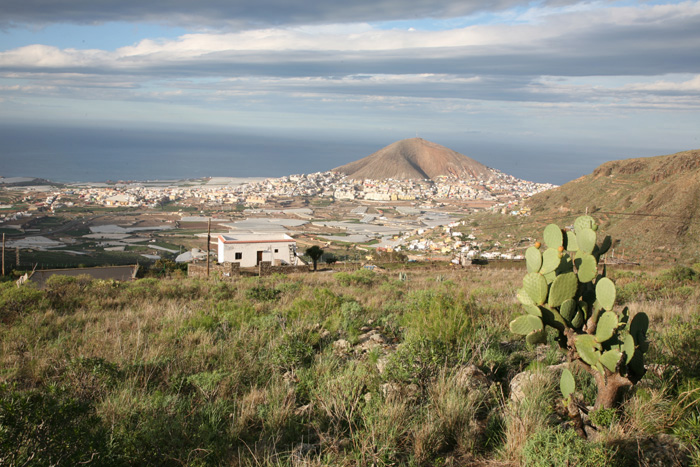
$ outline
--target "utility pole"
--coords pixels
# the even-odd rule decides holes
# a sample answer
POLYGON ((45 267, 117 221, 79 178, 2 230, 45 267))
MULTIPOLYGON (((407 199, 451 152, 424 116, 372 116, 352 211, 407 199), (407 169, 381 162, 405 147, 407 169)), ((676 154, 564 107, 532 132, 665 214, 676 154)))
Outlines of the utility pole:
POLYGON ((5 276, 5 233, 3 233, 2 236, 2 276, 5 276))
POLYGON ((207 243, 207 249, 206 247, 207 257, 207 278, 209 278, 210 274, 210 251, 211 229, 211 218, 209 218, 208 221, 207 243))

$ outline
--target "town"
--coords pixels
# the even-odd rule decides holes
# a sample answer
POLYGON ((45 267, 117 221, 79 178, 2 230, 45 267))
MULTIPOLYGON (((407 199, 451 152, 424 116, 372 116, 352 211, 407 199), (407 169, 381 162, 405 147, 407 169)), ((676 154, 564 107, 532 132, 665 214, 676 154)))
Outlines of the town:
POLYGON ((465 218, 480 213, 496 213, 527 217, 528 212, 521 201, 536 193, 553 188, 551 184, 529 182, 495 171, 489 180, 466 180, 443 176, 435 180, 355 180, 335 172, 322 172, 267 179, 214 178, 176 181, 89 183, 58 185, 30 179, 0 179, 0 231, 7 235, 7 247, 25 262, 61 265, 106 263, 110 264, 167 259, 182 262, 201 260, 206 255, 205 224, 212 221, 214 234, 259 235, 290 235, 299 245, 299 255, 309 245, 321 245, 335 258, 361 260, 384 253, 398 253, 411 260, 445 260, 461 264, 474 258, 495 259, 519 259, 517 240, 485 233, 465 218), (47 255, 41 253, 51 252, 52 261, 42 261, 47 255))

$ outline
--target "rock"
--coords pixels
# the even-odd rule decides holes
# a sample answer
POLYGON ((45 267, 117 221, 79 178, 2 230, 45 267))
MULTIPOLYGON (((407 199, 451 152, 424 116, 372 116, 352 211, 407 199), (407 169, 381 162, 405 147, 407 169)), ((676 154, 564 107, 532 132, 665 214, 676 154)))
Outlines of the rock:
POLYGON ((333 347, 334 353, 341 355, 344 355, 349 353, 352 347, 350 343, 346 340, 344 339, 340 339, 334 342, 333 343, 333 347))
POLYGON ((479 369, 476 365, 471 364, 461 367, 457 370, 454 376, 455 382, 458 387, 470 391, 487 389, 491 384, 491 382, 483 371, 479 369))
POLYGON ((514 402, 521 402, 526 397, 526 393, 530 384, 550 378, 549 373, 542 372, 524 371, 514 376, 510 383, 510 399, 514 402))
POLYGON ((364 343, 370 341, 376 342, 381 344, 385 344, 388 340, 378 331, 374 329, 361 335, 358 338, 359 343, 364 343))
POLYGON ((320 332, 319 337, 323 340, 324 340, 330 337, 331 334, 329 330, 324 329, 324 330, 320 332))
POLYGON ((407 398, 411 399, 417 397, 420 391, 419 385, 414 384, 410 384, 405 386, 395 383, 384 383, 380 388, 383 395, 387 400, 391 400, 395 398, 407 398))
POLYGON ((379 374, 383 374, 385 372, 387 364, 388 364, 389 356, 385 355, 378 358, 376 365, 379 374))
POLYGON ((368 352, 376 348, 380 348, 387 344, 387 339, 380 333, 376 330, 372 330, 358 337, 359 345, 357 346, 357 350, 363 352, 368 352))
POLYGON ((396 383, 386 383, 382 385, 381 384, 380 389, 385 399, 392 399, 400 396, 401 392, 401 386, 396 383))

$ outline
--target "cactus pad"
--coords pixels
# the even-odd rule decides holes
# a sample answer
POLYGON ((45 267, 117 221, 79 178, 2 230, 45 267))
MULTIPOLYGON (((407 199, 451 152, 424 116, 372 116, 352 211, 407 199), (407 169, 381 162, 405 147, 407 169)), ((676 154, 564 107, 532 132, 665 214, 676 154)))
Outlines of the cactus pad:
POLYGON ((579 250, 589 254, 593 253, 596 246, 596 242, 597 238, 596 234, 593 230, 589 228, 578 230, 576 232, 577 243, 579 247, 579 250))
POLYGON ((619 363, 622 357, 622 353, 616 349, 612 349, 605 352, 603 352, 599 360, 601 364, 611 372, 616 372, 618 363, 619 363))
POLYGON ((527 314, 520 316, 511 322, 509 326, 511 331, 516 334, 523 335, 527 335, 535 331, 540 331, 543 329, 543 325, 542 320, 538 317, 527 314))
POLYGON ((574 230, 578 232, 580 230, 587 228, 594 230, 597 230, 597 225, 594 219, 591 216, 585 215, 577 218, 574 223, 574 230))
POLYGON ((587 334, 577 335, 575 342, 576 349, 581 359, 590 366, 594 366, 599 362, 600 354, 597 349, 600 349, 600 344, 598 344, 593 336, 587 334))
POLYGON ((565 301, 574 297, 578 288, 578 281, 576 275, 573 273, 566 273, 557 276, 551 286, 549 293, 548 303, 550 307, 559 307, 565 301))
POLYGON ((612 240, 611 236, 607 235, 608 236, 605 236, 599 248, 598 255, 603 255, 608 252, 610 248, 612 245, 612 240))
POLYGON ((630 322, 629 327, 629 332, 633 337, 636 344, 638 345, 645 342, 649 323, 649 319, 645 312, 640 312, 635 314, 630 322))
POLYGON ((522 288, 517 291, 516 296, 516 297, 521 304, 526 306, 529 305, 535 305, 535 302, 530 297, 527 293, 524 288, 522 288))
POLYGON ((534 304, 539 305, 544 304, 547 298, 548 288, 548 283, 544 276, 538 273, 528 273, 523 280, 523 287, 528 296, 533 300, 534 304))
POLYGON ((561 254, 559 267, 556 268, 555 272, 558 274, 563 274, 568 273, 574 271, 573 262, 569 254, 565 252, 561 254))
POLYGON ((575 392, 576 387, 575 380, 573 375, 569 369, 565 368, 562 372, 560 380, 560 389, 564 398, 569 398, 570 395, 575 392))
POLYGON ((618 318, 616 314, 610 311, 605 311, 599 318, 597 323, 596 332, 595 336, 597 341, 601 343, 606 341, 612 337, 616 330, 618 325, 618 318))
POLYGON ((538 248, 531 246, 526 250, 525 255, 527 270, 529 272, 539 272, 542 265, 542 254, 538 248))
POLYGON ((571 231, 566 231, 566 249, 569 251, 575 252, 579 249, 575 233, 571 231))
POLYGON ((576 313, 574 317, 571 321, 571 326, 576 329, 581 328, 585 320, 585 314, 583 310, 579 309, 576 313))
POLYGON ((544 306, 539 308, 542 312, 542 320, 545 324, 550 326, 558 330, 563 332, 566 328, 568 324, 563 318, 559 312, 554 309, 544 306))
POLYGON ((645 373, 645 369, 643 352, 639 351, 635 351, 635 353, 632 358, 627 365, 628 370, 637 376, 641 378, 645 373))
POLYGON ((563 245, 563 234, 559 226, 555 224, 550 224, 545 227, 543 233, 544 241, 548 248, 552 248, 556 249, 563 245))
POLYGON ((613 308, 616 296, 616 289, 614 284, 608 277, 603 277, 597 281, 595 290, 596 294, 596 298, 602 308, 606 310, 612 310, 613 308))
POLYGON ((546 343, 547 339, 547 332, 543 329, 539 331, 533 331, 526 335, 526 342, 531 345, 535 345, 539 344, 546 343))
POLYGON ((596 277, 597 273, 597 262, 594 256, 590 254, 583 254, 579 259, 577 256, 576 262, 578 269, 578 278, 580 282, 590 282, 596 277))
POLYGON ((635 344, 633 336, 627 333, 622 336, 622 342, 621 349, 625 352, 626 356, 626 361, 625 363, 629 364, 633 357, 635 352, 635 344))
POLYGON ((524 305, 523 307, 527 314, 534 316, 541 317, 542 317, 542 313, 539 307, 533 304, 534 305, 524 305))
POLYGON ((547 274, 552 272, 556 270, 560 265, 562 257, 559 251, 555 248, 549 248, 543 253, 542 258, 542 264, 541 268, 539 272, 542 274, 547 274))
POLYGON ((570 298, 561 303, 560 310, 559 309, 560 314, 566 321, 571 322, 575 316, 577 311, 577 305, 576 301, 570 298))

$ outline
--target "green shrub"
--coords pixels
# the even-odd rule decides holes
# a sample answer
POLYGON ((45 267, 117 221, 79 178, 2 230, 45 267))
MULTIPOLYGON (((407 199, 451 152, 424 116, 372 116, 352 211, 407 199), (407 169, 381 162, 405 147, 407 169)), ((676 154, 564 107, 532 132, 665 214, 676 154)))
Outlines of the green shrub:
POLYGON ((595 467, 616 465, 615 459, 616 451, 598 442, 589 442, 580 437, 572 430, 552 428, 547 429, 534 433, 523 449, 524 464, 530 467, 566 467, 574 465, 578 467, 595 467))
POLYGON ((8 322, 18 316, 41 310, 45 307, 44 300, 44 293, 38 290, 30 284, 26 284, 18 288, 14 282, 0 283, 0 322, 8 322))
POLYGON ((50 306, 54 309, 61 312, 70 312, 75 310, 83 305, 88 297, 87 291, 92 281, 91 277, 86 275, 73 276, 53 275, 45 282, 45 292, 50 306))
POLYGON ((343 286, 357 285, 360 286, 370 286, 376 282, 377 274, 373 271, 366 269, 360 269, 352 273, 342 272, 333 275, 339 284, 343 286))
POLYGON ((87 402, 74 399, 68 390, 52 386, 47 388, 18 391, 4 384, 0 386, 0 464, 12 466, 31 465, 42 466, 86 464, 90 463, 108 465, 117 461, 109 456, 107 433, 99 418, 95 416, 93 407, 87 402))
POLYGON ((662 363, 672 364, 680 368, 682 374, 687 377, 700 378, 700 315, 696 314, 687 321, 676 317, 671 319, 664 325, 663 330, 658 333, 657 338, 660 342, 653 349, 656 353, 655 357, 662 363))
POLYGON ((690 281, 694 281, 698 280, 698 273, 693 269, 689 267, 683 266, 675 266, 669 270, 665 271, 660 274, 660 278, 665 281, 683 282, 690 281))
POLYGON ((592 411, 589 415, 591 423, 596 426, 601 428, 606 427, 610 427, 617 419, 617 411, 613 409, 599 408, 599 409, 592 411))
POLYGON ((262 285, 250 288, 246 292, 246 297, 251 300, 254 300, 264 302, 269 302, 278 300, 280 296, 280 290, 262 285))
POLYGON ((283 335, 281 340, 273 350, 271 358, 273 364, 279 367, 284 371, 291 370, 302 366, 306 366, 312 362, 314 354, 314 346, 319 343, 319 334, 315 331, 298 330, 288 332, 283 335))
POLYGON ((467 360, 467 356, 463 355, 460 347, 446 343, 445 341, 425 338, 410 340, 398 347, 396 352, 389 357, 385 371, 387 380, 401 382, 422 384, 439 374, 441 370, 467 360))

